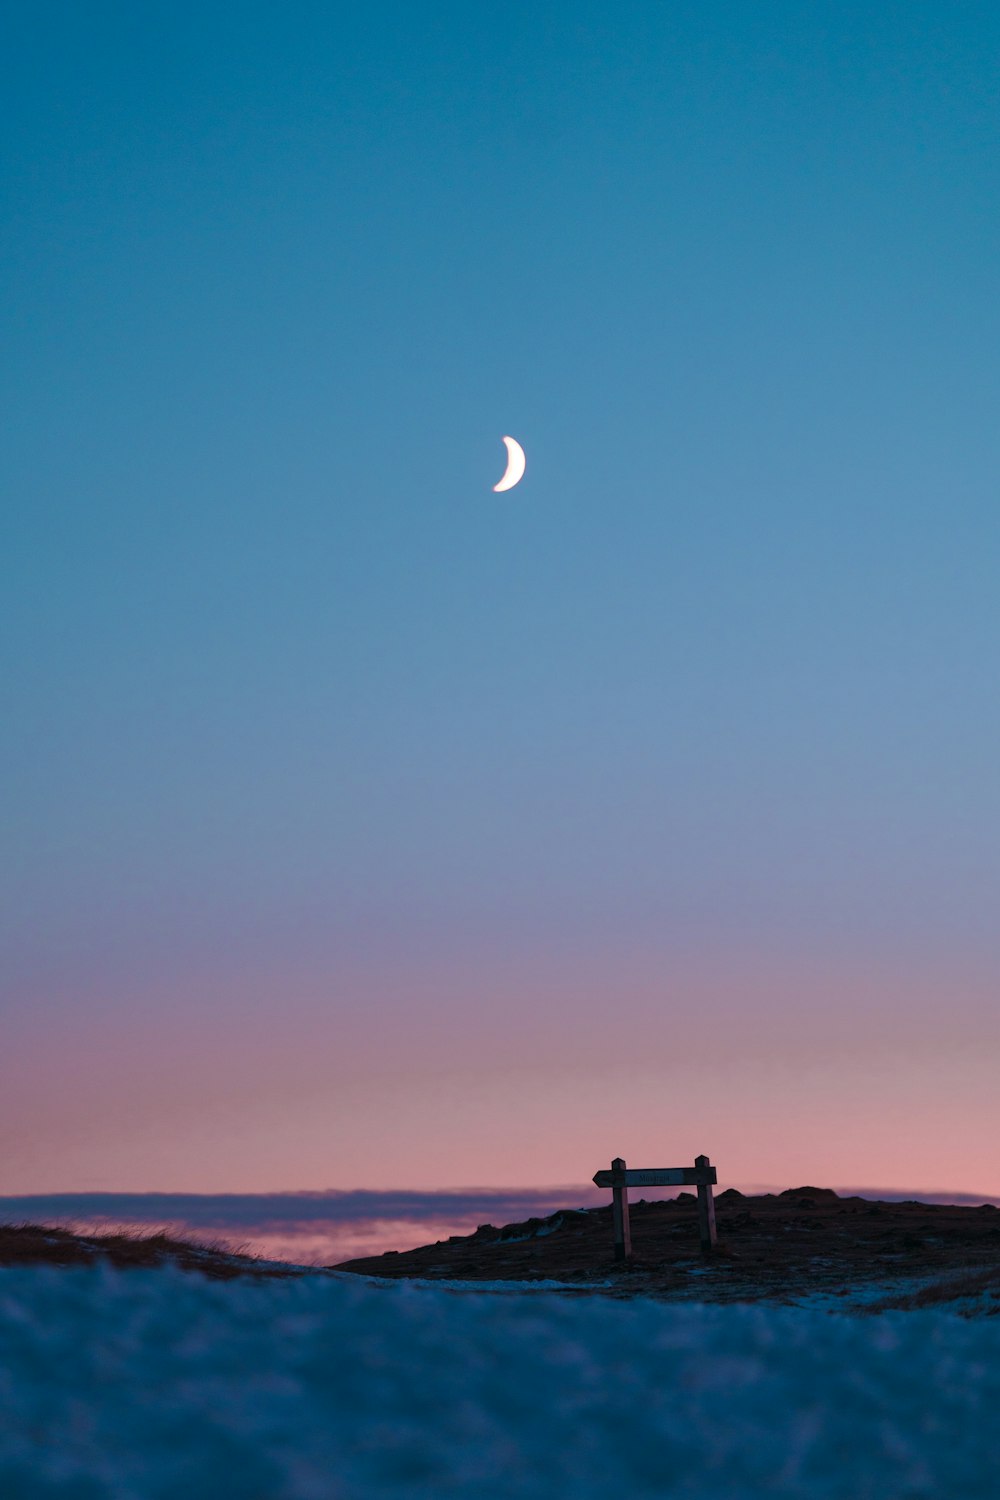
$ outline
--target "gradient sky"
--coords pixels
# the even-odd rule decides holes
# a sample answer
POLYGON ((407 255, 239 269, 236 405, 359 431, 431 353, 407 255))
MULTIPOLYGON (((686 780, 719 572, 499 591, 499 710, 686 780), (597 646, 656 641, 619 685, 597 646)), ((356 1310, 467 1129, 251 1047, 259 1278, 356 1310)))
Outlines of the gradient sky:
POLYGON ((1000 442, 1000 12, 992 3, 720 3, 113 4, 8 6, 0 46, 4 210, 0 748, 3 785, 1 1191, 346 1189, 581 1182, 618 1152, 637 1165, 676 1165, 707 1151, 725 1183, 803 1182, 1000 1192, 1000 442), (525 444, 526 480, 497 497, 505 432, 525 444))

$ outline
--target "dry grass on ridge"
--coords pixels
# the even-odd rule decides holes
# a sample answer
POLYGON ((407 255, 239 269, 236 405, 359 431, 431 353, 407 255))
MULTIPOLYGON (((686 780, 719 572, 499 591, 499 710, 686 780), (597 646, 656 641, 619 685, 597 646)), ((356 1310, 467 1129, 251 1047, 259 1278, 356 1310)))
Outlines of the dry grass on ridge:
POLYGON ((204 1243, 175 1237, 162 1230, 141 1231, 121 1229, 95 1234, 81 1234, 65 1228, 24 1223, 0 1225, 0 1267, 36 1265, 69 1266, 106 1264, 117 1269, 147 1269, 170 1265, 186 1271, 195 1271, 217 1279, 231 1279, 242 1276, 281 1277, 297 1274, 291 1266, 286 1269, 221 1243, 204 1243))
POLYGON ((920 1288, 886 1297, 870 1308, 871 1312, 899 1310, 910 1311, 936 1307, 946 1309, 951 1304, 967 1300, 979 1300, 989 1297, 996 1304, 988 1309, 988 1316, 1000 1316, 1000 1265, 985 1268, 974 1269, 940 1278, 920 1288))

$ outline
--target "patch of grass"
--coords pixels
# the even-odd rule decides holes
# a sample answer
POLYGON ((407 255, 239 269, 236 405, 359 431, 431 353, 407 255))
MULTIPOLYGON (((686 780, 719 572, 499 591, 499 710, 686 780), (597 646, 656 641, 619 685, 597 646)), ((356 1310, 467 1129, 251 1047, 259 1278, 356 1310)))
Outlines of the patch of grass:
POLYGON ((893 1310, 916 1310, 934 1307, 946 1307, 950 1304, 968 1301, 980 1303, 979 1312, 985 1311, 989 1315, 1000 1315, 1000 1266, 965 1271, 948 1276, 911 1291, 890 1296, 873 1305, 869 1311, 878 1312, 893 1310))
POLYGON ((148 1269, 168 1264, 218 1279, 232 1279, 240 1276, 279 1277, 299 1274, 292 1269, 262 1262, 259 1257, 245 1253, 245 1246, 234 1249, 218 1242, 206 1243, 176 1237, 161 1229, 146 1231, 123 1229, 86 1235, 63 1227, 24 1223, 0 1224, 0 1266, 47 1265, 66 1266, 104 1263, 119 1269, 148 1269))

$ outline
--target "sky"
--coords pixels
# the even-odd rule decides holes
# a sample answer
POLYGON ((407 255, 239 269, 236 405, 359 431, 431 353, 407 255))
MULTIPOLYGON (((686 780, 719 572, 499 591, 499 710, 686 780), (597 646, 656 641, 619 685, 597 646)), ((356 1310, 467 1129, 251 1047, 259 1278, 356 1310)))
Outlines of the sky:
POLYGON ((616 1154, 647 1167, 712 1156, 722 1185, 804 1182, 1000 1194, 1000 930, 1000 442, 1000 13, 989 3, 634 3, 126 4, 8 6, 0 38, 3 211, 0 594, 2 775, 0 1192, 382 1190, 584 1183, 616 1154), (525 446, 527 477, 499 496, 506 433, 525 446))

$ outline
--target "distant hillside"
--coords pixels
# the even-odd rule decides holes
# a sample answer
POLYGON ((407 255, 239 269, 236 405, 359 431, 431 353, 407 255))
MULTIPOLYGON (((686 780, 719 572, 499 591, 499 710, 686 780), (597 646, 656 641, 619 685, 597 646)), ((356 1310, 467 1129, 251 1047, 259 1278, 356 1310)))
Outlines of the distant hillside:
POLYGON ((715 1197, 719 1246, 707 1257, 700 1252, 694 1196, 685 1192, 673 1200, 631 1203, 633 1259, 626 1266, 613 1260, 611 1209, 567 1210, 502 1228, 482 1224, 473 1235, 457 1236, 404 1253, 390 1253, 341 1263, 336 1269, 380 1277, 493 1283, 506 1281, 557 1282, 584 1290, 599 1286, 607 1295, 721 1302, 799 1299, 806 1296, 896 1298, 892 1305, 905 1306, 907 1298, 920 1297, 919 1305, 960 1296, 996 1297, 995 1311, 1000 1312, 1000 1210, 986 1203, 977 1207, 872 1200, 809 1186, 750 1197, 730 1188, 715 1197))

